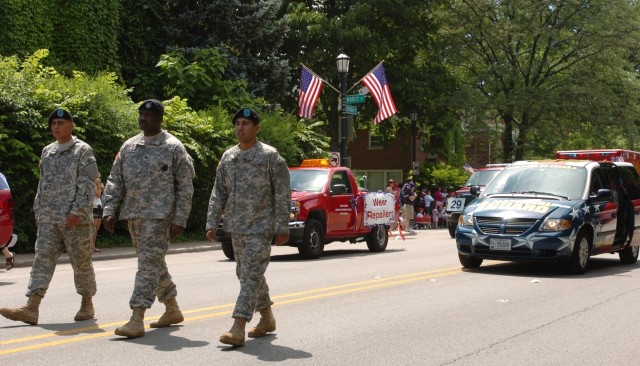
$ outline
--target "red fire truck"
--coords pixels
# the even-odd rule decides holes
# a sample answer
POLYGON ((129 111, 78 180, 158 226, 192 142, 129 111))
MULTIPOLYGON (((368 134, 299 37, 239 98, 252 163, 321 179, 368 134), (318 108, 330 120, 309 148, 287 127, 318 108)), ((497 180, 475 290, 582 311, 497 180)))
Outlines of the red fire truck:
POLYGON ((593 149, 591 150, 571 150, 557 151, 555 157, 558 159, 565 159, 588 160, 596 161, 619 162, 630 162, 640 174, 640 152, 622 149, 593 149))

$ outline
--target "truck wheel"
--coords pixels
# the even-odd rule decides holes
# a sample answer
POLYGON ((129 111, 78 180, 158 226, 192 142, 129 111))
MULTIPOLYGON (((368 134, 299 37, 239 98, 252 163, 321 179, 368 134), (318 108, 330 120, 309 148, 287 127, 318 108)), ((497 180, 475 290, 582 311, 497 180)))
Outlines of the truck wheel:
POLYGON ((461 263, 464 268, 472 269, 477 268, 479 268, 483 261, 483 259, 481 259, 474 257, 469 256, 458 253, 460 263, 461 263))
POLYGON ((626 248, 619 252, 619 256, 621 263, 626 264, 632 264, 636 263, 639 255, 640 249, 640 247, 636 246, 634 247, 630 246, 626 248))
POLYGON ((449 233, 451 237, 451 238, 455 238, 455 232, 457 225, 453 225, 455 226, 448 226, 449 233))
POLYGON ((366 237, 366 242, 368 247, 371 252, 382 252, 386 249, 388 242, 388 232, 387 228, 383 225, 377 225, 372 228, 370 233, 366 237))
POLYGON ((234 255, 232 242, 230 241, 224 241, 220 243, 224 254, 228 259, 233 260, 234 260, 234 255))
POLYGON ((587 234, 582 230, 577 236, 574 245, 573 250, 570 257, 566 263, 566 268, 569 273, 576 274, 582 274, 586 272, 587 265, 589 260, 590 252, 590 240, 587 234))
POLYGON ((321 222, 316 219, 310 219, 306 222, 305 226, 302 243, 298 246, 298 250, 302 257, 306 259, 317 259, 322 255, 324 247, 324 231, 321 222))

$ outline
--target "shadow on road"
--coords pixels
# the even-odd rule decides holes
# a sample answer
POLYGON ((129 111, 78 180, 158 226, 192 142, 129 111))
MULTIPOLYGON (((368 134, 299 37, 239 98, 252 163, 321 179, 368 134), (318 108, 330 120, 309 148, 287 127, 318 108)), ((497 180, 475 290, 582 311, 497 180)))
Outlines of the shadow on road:
POLYGON ((578 275, 568 274, 561 263, 518 262, 502 262, 485 260, 479 269, 463 269, 465 272, 489 275, 507 275, 511 276, 556 278, 561 277, 570 279, 591 278, 614 275, 619 276, 637 268, 638 264, 627 265, 621 264, 617 257, 612 257, 601 256, 590 258, 586 273, 582 275, 578 275))
POLYGON ((305 351, 297 350, 289 347, 271 344, 277 337, 275 334, 269 334, 267 336, 255 339, 247 339, 244 347, 232 347, 220 346, 221 351, 234 351, 243 353, 248 355, 255 356, 258 360, 270 362, 275 362, 284 361, 292 359, 305 359, 313 357, 313 355, 305 351))

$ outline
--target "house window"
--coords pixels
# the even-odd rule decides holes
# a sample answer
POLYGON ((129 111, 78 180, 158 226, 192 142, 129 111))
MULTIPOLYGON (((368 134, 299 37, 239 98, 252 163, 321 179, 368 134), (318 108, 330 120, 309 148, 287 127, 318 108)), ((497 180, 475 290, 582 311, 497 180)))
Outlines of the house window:
POLYGON ((383 149, 384 141, 384 136, 382 135, 369 135, 369 149, 383 149))
POLYGON ((363 188, 365 188, 372 192, 375 192, 379 190, 384 191, 386 190, 386 184, 389 179, 394 179, 397 183, 401 185, 402 181, 402 170, 390 171, 374 171, 354 170, 353 173, 358 181, 359 185, 363 188))

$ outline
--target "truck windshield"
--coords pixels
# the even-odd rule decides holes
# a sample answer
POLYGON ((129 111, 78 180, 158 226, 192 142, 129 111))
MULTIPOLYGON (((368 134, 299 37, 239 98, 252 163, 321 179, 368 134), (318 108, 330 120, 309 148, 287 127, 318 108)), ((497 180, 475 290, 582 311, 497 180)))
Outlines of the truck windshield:
POLYGON ((485 171, 476 171, 470 176, 465 184, 468 187, 476 185, 481 186, 486 186, 501 170, 487 170, 485 171))
POLYGON ((515 166, 509 167, 502 171, 488 185, 483 192, 484 197, 497 194, 529 194, 552 195, 573 199, 580 199, 585 189, 587 172, 586 168, 562 165, 526 165, 524 166, 515 166))
POLYGON ((321 192, 326 184, 328 178, 329 170, 325 169, 313 170, 315 169, 303 169, 299 170, 290 170, 290 182, 291 190, 314 192, 321 192))

